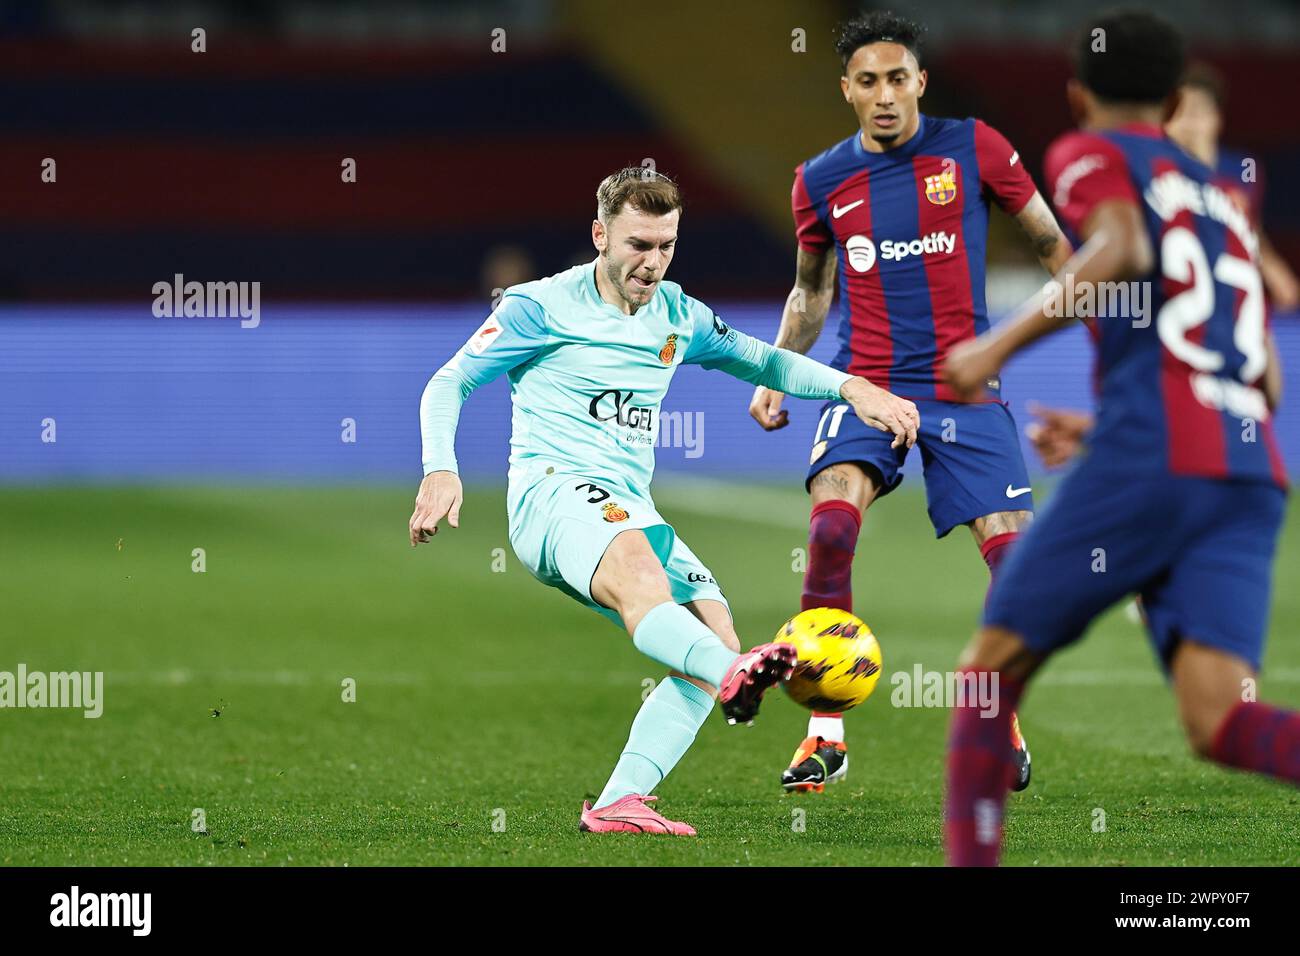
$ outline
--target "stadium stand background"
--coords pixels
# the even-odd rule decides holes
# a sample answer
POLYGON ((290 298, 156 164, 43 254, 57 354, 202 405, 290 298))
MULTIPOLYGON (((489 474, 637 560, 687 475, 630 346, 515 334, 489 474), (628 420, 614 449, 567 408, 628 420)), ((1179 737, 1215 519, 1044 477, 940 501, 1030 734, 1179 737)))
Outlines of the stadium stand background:
MULTIPOLYGON (((0 3, 0 333, 0 479, 407 478, 419 472, 415 403, 426 378, 480 322, 500 284, 549 273, 591 257, 587 226, 596 181, 613 167, 648 160, 680 180, 689 202, 673 276, 743 329, 770 339, 793 268, 788 200, 792 168, 853 130, 853 117, 839 97, 831 27, 859 6, 833 3, 661 3, 632 19, 595 0, 564 2, 137 2, 0 3), (228 319, 153 319, 151 286, 180 273, 188 279, 261 282, 264 318, 255 331, 228 319), (339 442, 341 419, 357 420, 357 443, 339 442), (57 183, 39 182, 44 157, 58 160, 57 183), (59 421, 58 443, 39 441, 44 418, 59 421), (357 183, 341 183, 342 158, 357 159, 357 183), (205 28, 207 52, 190 52, 192 28, 205 28), (802 30, 807 52, 793 52, 794 31, 802 30), (505 51, 493 52, 494 30, 504 30, 505 51)), ((1043 147, 1066 126, 1064 38, 1091 4, 938 2, 893 4, 931 25, 929 112, 983 117, 1011 137, 1040 184, 1043 147)), ((1266 0, 1234 4, 1147 2, 1177 20, 1231 84, 1225 143, 1248 151, 1268 172, 1265 228, 1292 262, 1300 261, 1300 200, 1290 187, 1300 169, 1300 131, 1289 118, 1300 87, 1300 16, 1294 3, 1266 0)), ((787 431, 762 437, 744 414, 748 388, 686 369, 668 408, 705 416, 704 454, 662 449, 662 468, 787 480, 806 460, 813 407, 802 408, 787 431)), ((1032 353, 1007 374, 1009 400, 1087 403, 1088 346, 1069 335, 1032 353)), ((506 391, 500 382, 468 404, 460 451, 467 473, 499 477, 506 447, 506 391)), ((994 216, 989 304, 1002 309, 1041 280, 1010 222, 994 216)), ((1294 317, 1279 317, 1277 327, 1295 396, 1300 342, 1294 317)), ((1300 464, 1294 412, 1277 420, 1291 470, 1300 464)))

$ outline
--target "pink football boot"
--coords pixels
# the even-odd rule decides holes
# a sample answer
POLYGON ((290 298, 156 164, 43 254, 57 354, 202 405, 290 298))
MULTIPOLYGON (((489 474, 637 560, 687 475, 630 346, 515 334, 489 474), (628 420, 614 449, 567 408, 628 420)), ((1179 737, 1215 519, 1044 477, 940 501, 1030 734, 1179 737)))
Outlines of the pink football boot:
POLYGON ((622 832, 695 836, 697 831, 686 823, 667 820, 647 804, 657 801, 657 797, 631 794, 597 810, 593 810, 590 801, 584 802, 580 822, 580 831, 598 833, 622 832))
POLYGON ((797 660, 796 648, 790 643, 765 643, 739 655, 727 671, 720 686, 718 700, 729 724, 751 723, 758 711, 761 699, 766 690, 790 676, 797 660))

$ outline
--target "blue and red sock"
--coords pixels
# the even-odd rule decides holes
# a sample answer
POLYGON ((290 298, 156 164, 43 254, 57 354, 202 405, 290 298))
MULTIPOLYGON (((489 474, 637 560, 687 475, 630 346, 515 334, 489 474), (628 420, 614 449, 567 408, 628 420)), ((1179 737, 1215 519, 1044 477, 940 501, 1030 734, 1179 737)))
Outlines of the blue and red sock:
POLYGON ((978 700, 967 697, 956 702, 950 727, 947 761, 944 830, 947 861, 952 866, 996 866, 999 858, 1002 839, 1002 821, 1006 796, 1012 783, 1013 766, 1008 744, 1012 718, 1023 687, 998 672, 966 670, 958 672, 961 679, 973 673, 976 680, 998 680, 996 715, 986 716, 978 700))
POLYGON ((852 504, 843 500, 823 501, 812 508, 810 520, 808 561, 801 598, 801 610, 828 606, 852 612, 851 570, 857 540, 861 525, 861 512, 852 504))
POLYGON ((985 540, 980 546, 980 552, 990 571, 989 593, 997 578, 998 571, 1019 536, 1019 532, 1012 531, 993 536, 985 540))
POLYGON ((1212 759, 1229 767, 1257 772, 1300 785, 1300 713, 1259 702, 1239 702, 1230 712, 1217 732, 1211 751, 1212 759))
MULTIPOLYGON (((810 519, 808 563, 801 598, 801 609, 832 607, 851 612, 853 603, 851 580, 852 564, 862 519, 859 509, 847 501, 837 499, 822 502, 813 507, 810 519)), ((844 741, 842 713, 815 712, 809 720, 808 735, 835 741, 844 741)))

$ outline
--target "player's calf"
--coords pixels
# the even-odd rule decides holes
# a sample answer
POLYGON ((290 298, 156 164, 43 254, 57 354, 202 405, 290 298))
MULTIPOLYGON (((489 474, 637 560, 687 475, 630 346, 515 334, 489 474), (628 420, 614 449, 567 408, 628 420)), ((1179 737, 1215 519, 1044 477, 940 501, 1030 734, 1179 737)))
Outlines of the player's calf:
MULTIPOLYGON (((699 600, 686 603, 684 607, 715 634, 722 646, 735 655, 739 656, 741 645, 740 639, 733 626, 729 610, 725 604, 711 600, 699 600)), ((669 675, 687 680, 707 693, 715 699, 718 693, 717 686, 706 681, 689 675, 674 671, 669 675)))
POLYGON ((1235 706, 1243 700, 1243 696, 1254 679, 1253 669, 1239 657, 1194 641, 1183 640, 1170 661, 1170 673, 1182 723, 1190 746, 1198 756, 1212 759, 1214 742, 1220 728, 1235 706))
POLYGON ((725 647, 734 652, 739 653, 741 649, 741 641, 736 631, 727 605, 719 601, 706 599, 700 599, 684 604, 687 610, 711 630, 725 647))
POLYGON ((1253 700, 1255 672, 1246 661, 1233 654, 1189 640, 1182 641, 1171 662, 1171 674, 1183 724, 1192 750, 1199 756, 1236 769, 1257 772, 1300 784, 1300 713, 1253 700))
POLYGON ((984 626, 963 656, 961 666, 963 672, 985 673, 990 684, 996 678, 998 709, 990 716, 978 701, 962 696, 955 702, 949 735, 944 816, 946 854, 949 864, 959 866, 993 866, 999 860, 1002 838, 1002 822, 1007 792, 1015 785, 1019 767, 1008 741, 1012 736, 1014 716, 1025 683, 1041 661, 1029 651, 1020 636, 1003 628, 984 626))
POLYGON ((1205 756, 1228 767, 1260 773, 1300 785, 1300 712, 1286 709, 1255 701, 1239 701, 1223 720, 1205 756))
POLYGON ((807 610, 819 607, 832 607, 852 612, 852 564, 861 524, 861 512, 850 502, 840 499, 831 499, 814 504, 810 518, 808 560, 801 597, 801 609, 807 610))

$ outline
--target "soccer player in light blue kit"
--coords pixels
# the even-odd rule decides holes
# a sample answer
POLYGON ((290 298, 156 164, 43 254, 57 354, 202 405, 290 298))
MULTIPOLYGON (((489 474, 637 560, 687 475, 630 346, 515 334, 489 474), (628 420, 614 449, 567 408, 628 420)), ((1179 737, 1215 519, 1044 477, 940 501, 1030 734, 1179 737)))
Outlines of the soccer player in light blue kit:
POLYGON ((864 422, 894 436, 895 445, 913 445, 919 424, 916 406, 865 381, 740 333, 664 277, 674 254, 682 203, 676 185, 665 176, 634 166, 608 176, 599 186, 592 238, 599 255, 594 262, 507 289, 500 305, 455 356, 431 378, 421 400, 424 476, 409 527, 412 546, 431 538, 443 517, 456 529, 463 495, 453 448, 460 407, 473 390, 505 372, 511 383, 513 415, 507 504, 511 545, 530 573, 627 629, 637 650, 671 669, 638 711, 622 754, 595 806, 584 803, 580 825, 583 831, 696 834, 692 826, 666 819, 650 807, 651 793, 687 751, 717 698, 729 723, 752 721, 764 691, 789 674, 796 660, 792 645, 771 642, 741 653, 728 605, 712 575, 658 512, 649 493, 660 406, 678 364, 697 364, 804 399, 845 399, 864 422))

